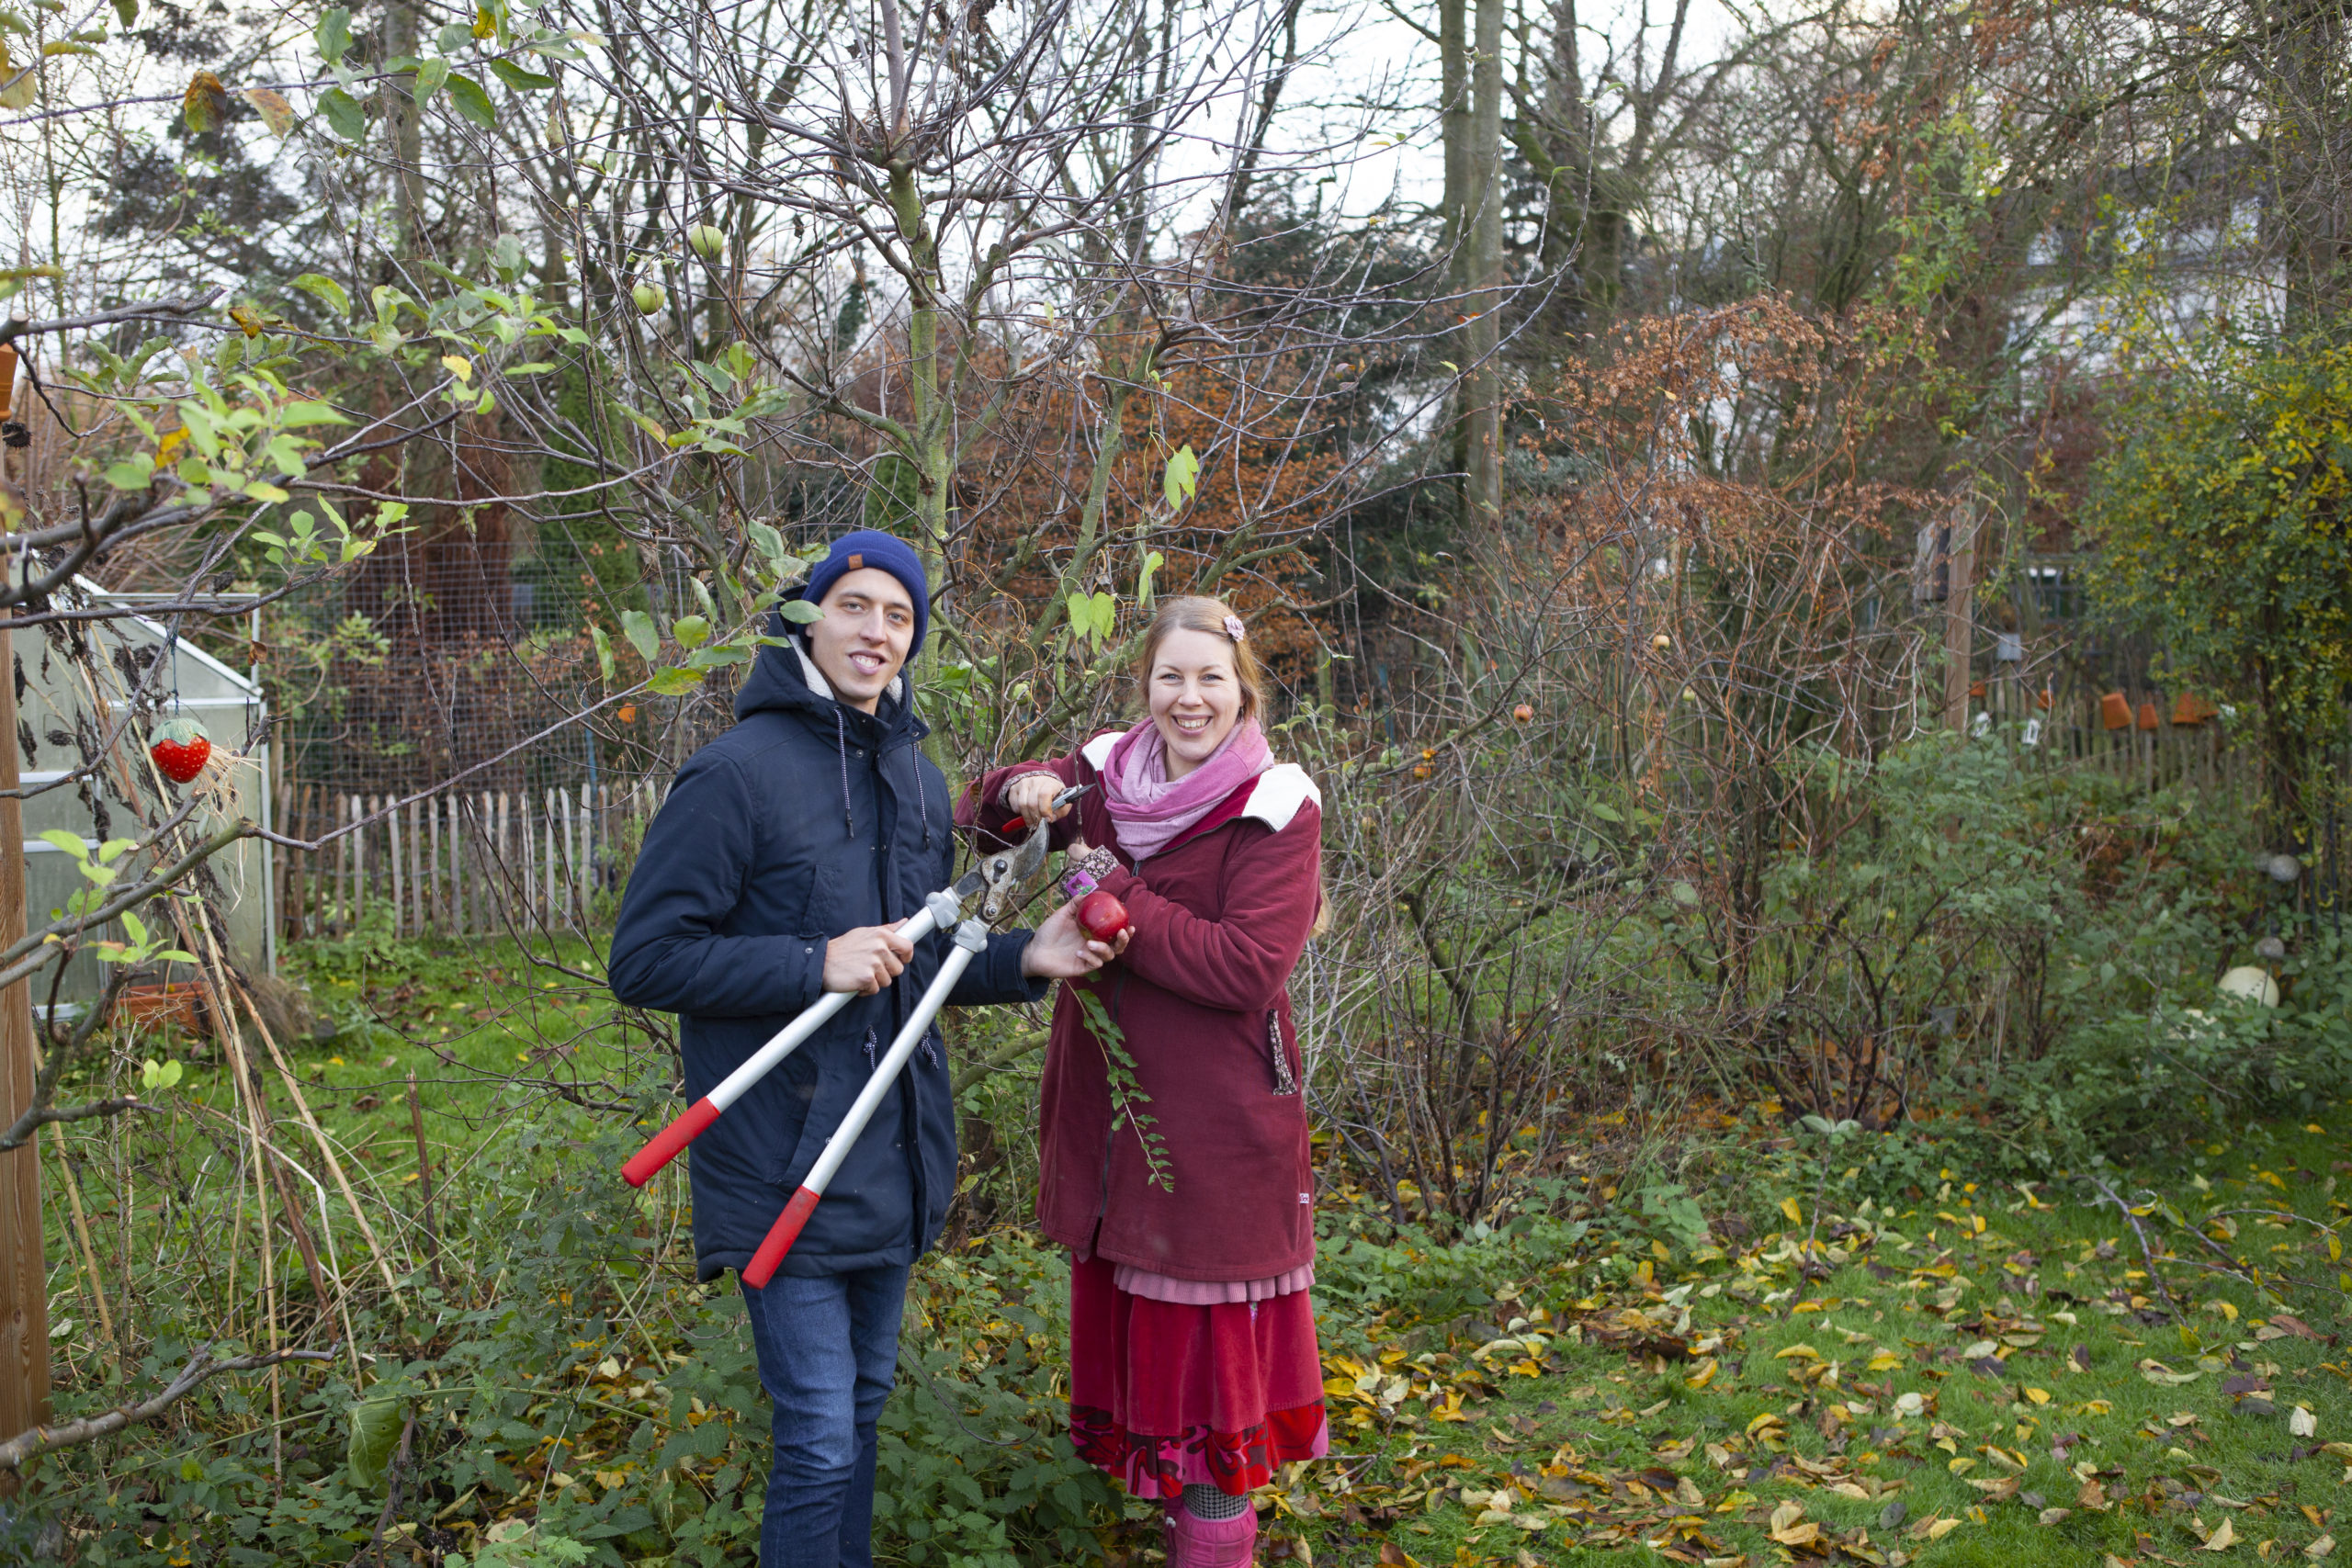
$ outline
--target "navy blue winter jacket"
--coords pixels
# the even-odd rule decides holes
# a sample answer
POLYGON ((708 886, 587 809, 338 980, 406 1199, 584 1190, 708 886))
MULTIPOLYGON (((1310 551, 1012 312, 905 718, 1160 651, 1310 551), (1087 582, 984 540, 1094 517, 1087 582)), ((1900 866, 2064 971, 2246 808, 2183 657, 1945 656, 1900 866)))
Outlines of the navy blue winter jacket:
MULTIPOLYGON (((925 895, 953 881, 956 847, 944 777, 916 746, 928 729, 905 703, 886 695, 873 716, 835 702, 797 648, 763 648, 735 704, 737 725, 686 761, 649 830, 625 894, 609 956, 610 988, 622 1003, 679 1014, 687 1101, 700 1098, 820 995, 826 942, 850 929, 899 921, 920 910, 925 895)), ((692 1145, 687 1156, 699 1278, 743 1267, 808 1170, 948 950, 946 932, 926 939, 891 987, 856 999, 738 1101, 692 1145)), ((856 1145, 785 1262, 783 1272, 809 1276, 910 1261, 937 1237, 957 1176, 955 1117, 948 1066, 935 1028, 856 1145)), ((950 995, 956 1006, 1040 999, 1049 987, 1020 975, 1027 931, 993 937, 950 995)))

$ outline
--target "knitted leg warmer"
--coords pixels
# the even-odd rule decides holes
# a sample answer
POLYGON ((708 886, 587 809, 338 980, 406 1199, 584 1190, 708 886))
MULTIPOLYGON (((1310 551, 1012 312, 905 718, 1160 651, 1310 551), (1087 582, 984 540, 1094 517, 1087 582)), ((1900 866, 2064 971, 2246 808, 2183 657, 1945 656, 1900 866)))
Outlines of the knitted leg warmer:
POLYGON ((1228 1519, 1252 1508, 1248 1495, 1228 1495, 1211 1483, 1189 1483, 1182 1489, 1182 1501, 1184 1510, 1201 1519, 1213 1522, 1228 1519))

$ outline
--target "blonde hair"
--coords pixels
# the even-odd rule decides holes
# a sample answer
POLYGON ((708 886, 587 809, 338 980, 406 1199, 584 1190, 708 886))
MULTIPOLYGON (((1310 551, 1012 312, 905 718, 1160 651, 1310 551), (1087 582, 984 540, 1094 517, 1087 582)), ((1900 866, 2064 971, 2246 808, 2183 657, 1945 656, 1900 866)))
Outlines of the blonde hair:
POLYGON ((1194 631, 1224 639, 1232 649, 1237 680, 1241 694, 1240 717, 1261 718, 1265 705, 1263 671, 1247 637, 1234 638, 1227 627, 1227 621, 1238 624, 1238 615, 1223 601, 1207 596, 1187 595, 1162 600, 1145 633, 1136 671, 1138 686, 1148 692, 1151 671, 1161 643, 1176 631, 1194 631))

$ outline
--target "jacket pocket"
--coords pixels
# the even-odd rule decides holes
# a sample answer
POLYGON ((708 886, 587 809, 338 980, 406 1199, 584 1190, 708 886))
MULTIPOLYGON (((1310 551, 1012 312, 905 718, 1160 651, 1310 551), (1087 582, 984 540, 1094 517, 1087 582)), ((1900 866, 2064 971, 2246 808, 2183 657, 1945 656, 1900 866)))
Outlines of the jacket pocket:
POLYGON ((1299 1085, 1287 1046, 1283 1039, 1279 1010, 1270 1010, 1266 1015, 1268 1052, 1272 1070, 1272 1092, 1278 1096, 1296 1095, 1299 1091, 1299 1085))

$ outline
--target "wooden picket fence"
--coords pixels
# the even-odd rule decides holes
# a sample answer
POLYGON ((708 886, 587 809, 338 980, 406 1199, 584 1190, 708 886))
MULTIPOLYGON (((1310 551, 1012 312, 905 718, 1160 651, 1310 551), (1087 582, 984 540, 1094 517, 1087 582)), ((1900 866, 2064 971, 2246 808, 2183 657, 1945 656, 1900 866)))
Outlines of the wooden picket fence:
POLYGON ((492 934, 520 928, 586 925, 609 918, 648 822, 666 794, 666 784, 642 779, 629 784, 548 787, 543 790, 455 791, 415 799, 345 793, 292 781, 280 786, 276 801, 277 830, 288 837, 324 843, 316 852, 282 852, 276 857, 276 902, 281 936, 288 940, 347 934, 387 906, 394 933, 492 934))
POLYGON ((1996 677, 1971 690, 1971 712, 1989 716, 2015 743, 2030 748, 2050 763, 2095 770, 2147 791, 2185 784, 2210 796, 2250 797, 2259 787, 2259 761, 2243 741, 2242 726, 2230 723, 2211 705, 2150 691, 2106 693, 2081 687, 2031 690, 2017 680, 1996 677))

